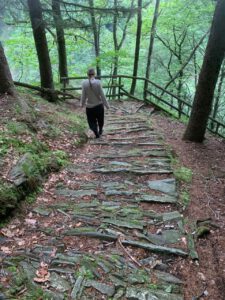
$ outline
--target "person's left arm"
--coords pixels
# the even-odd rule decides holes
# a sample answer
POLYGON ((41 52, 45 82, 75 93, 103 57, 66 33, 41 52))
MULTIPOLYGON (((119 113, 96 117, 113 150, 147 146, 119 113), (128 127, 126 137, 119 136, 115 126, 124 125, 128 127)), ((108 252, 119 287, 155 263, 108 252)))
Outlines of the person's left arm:
POLYGON ((87 95, 86 94, 86 90, 84 84, 82 84, 82 92, 80 104, 83 108, 84 107, 86 102, 87 95))
POLYGON ((99 83, 100 95, 101 98, 104 106, 108 109, 110 108, 109 104, 107 100, 103 91, 101 83, 99 83))

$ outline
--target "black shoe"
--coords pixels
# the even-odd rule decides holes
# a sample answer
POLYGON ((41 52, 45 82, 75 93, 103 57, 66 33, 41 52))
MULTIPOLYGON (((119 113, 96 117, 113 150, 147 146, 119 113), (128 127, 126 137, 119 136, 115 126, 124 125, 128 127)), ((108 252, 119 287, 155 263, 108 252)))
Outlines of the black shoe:
POLYGON ((95 137, 97 138, 100 138, 100 135, 98 134, 97 133, 95 137))
POLYGON ((103 130, 101 128, 99 131, 99 132, 100 137, 103 133, 103 130))

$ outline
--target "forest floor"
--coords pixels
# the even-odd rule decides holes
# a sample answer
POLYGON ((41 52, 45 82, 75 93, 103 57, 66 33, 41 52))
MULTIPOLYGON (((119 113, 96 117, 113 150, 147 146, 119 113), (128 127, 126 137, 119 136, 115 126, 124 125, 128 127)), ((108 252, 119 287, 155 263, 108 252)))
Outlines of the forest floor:
MULTIPOLYGON (((200 299, 225 300, 225 208, 225 141, 208 134, 203 144, 189 143, 181 140, 186 125, 159 112, 153 113, 151 107, 143 107, 136 113, 140 104, 132 102, 114 102, 109 113, 107 111, 105 133, 99 141, 90 137, 87 143, 81 147, 77 147, 73 140, 78 138, 66 129, 59 138, 48 138, 48 145, 53 149, 60 149, 68 153, 71 163, 60 172, 51 174, 34 203, 24 202, 9 221, 2 225, 0 239, 0 299, 142 299, 149 298, 163 300, 195 300, 200 299), (156 180, 160 185, 159 189, 146 185, 156 180), (169 191, 165 192, 165 179, 171 180, 169 191), (195 259, 184 254, 190 252, 195 259)), ((9 104, 1 99, 4 110, 0 110, 1 119, 12 121, 12 114, 9 104)), ((65 105, 73 112, 79 115, 84 114, 76 101, 65 105)), ((8 155, 5 171, 0 173, 6 179, 10 165, 15 164, 16 158, 10 160, 8 155)), ((44 104, 44 112, 50 114, 54 105, 48 110, 44 104)), ((23 133, 23 140, 30 140, 23 133)), ((39 135, 44 140, 47 136, 39 135)))
POLYGON ((193 292, 196 293, 202 289, 206 288, 209 293, 208 299, 214 300, 221 299, 225 299, 225 204, 225 140, 207 133, 204 143, 200 144, 191 142, 186 142, 182 140, 182 136, 185 130, 185 125, 176 120, 166 117, 161 114, 154 114, 152 118, 153 122, 153 126, 157 131, 162 133, 166 144, 170 146, 181 165, 191 169, 193 173, 192 183, 184 185, 184 183, 180 185, 180 191, 187 189, 190 194, 190 201, 184 211, 184 215, 194 222, 198 222, 202 220, 208 220, 210 227, 210 233, 197 240, 197 251, 199 255, 199 265, 194 264, 186 265, 182 272, 186 283, 186 291, 187 299, 192 299, 193 292))

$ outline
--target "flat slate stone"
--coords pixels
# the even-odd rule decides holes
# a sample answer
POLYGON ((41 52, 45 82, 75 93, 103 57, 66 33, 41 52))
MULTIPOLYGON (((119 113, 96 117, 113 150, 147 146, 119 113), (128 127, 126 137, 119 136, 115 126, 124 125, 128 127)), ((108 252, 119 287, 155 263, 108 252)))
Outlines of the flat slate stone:
POLYGON ((174 284, 183 284, 183 283, 180 279, 173 275, 169 273, 159 271, 155 271, 154 274, 158 279, 159 280, 163 282, 174 284))
POLYGON ((80 276, 79 276, 76 281, 72 290, 71 295, 71 300, 75 300, 78 299, 79 294, 81 290, 83 282, 84 282, 84 277, 80 276))
POLYGON ((126 299, 131 300, 184 300, 183 296, 182 295, 166 293, 166 292, 158 290, 154 290, 143 288, 138 288, 128 287, 126 293, 126 299))
POLYGON ((124 289, 121 288, 119 289, 118 290, 114 296, 113 299, 114 300, 122 299, 123 296, 125 292, 124 289))
POLYGON ((33 158, 31 154, 30 153, 26 153, 21 157, 20 157, 15 166, 13 166, 11 170, 9 172, 9 179, 17 186, 19 186, 27 182, 28 178, 25 171, 25 167, 27 168, 29 165, 29 171, 31 174, 34 170, 35 172, 35 163, 33 158))
POLYGON ((179 241, 182 235, 181 234, 178 230, 165 230, 160 234, 148 234, 147 237, 152 243, 159 245, 164 245, 176 243, 179 241))
POLYGON ((114 295, 115 291, 115 287, 110 285, 93 280, 87 280, 85 284, 85 286, 90 287, 90 286, 96 289, 97 290, 101 293, 110 297, 112 297, 114 295))
POLYGON ((65 169, 69 172, 75 174, 85 174, 87 172, 82 166, 78 165, 70 165, 65 169))
POLYGON ((166 203, 175 203, 177 202, 177 198, 167 195, 163 196, 153 195, 146 194, 142 194, 142 195, 139 196, 141 197, 136 197, 136 200, 142 202, 149 202, 166 203))
POLYGON ((34 212, 42 216, 49 216, 51 212, 52 211, 46 208, 38 207, 37 207, 33 209, 33 213, 34 212))
POLYGON ((97 191, 95 190, 75 190, 64 188, 66 189, 56 189, 56 194, 59 195, 67 197, 74 197, 78 198, 76 197, 93 196, 97 196, 97 191))
POLYGON ((139 168, 135 167, 117 167, 109 166, 108 168, 106 167, 102 167, 94 169, 92 172, 102 173, 103 174, 114 173, 118 173, 123 172, 127 173, 127 172, 139 175, 158 174, 171 174, 172 172, 172 170, 171 169, 167 169, 156 167, 152 168, 150 167, 146 167, 144 170, 142 165, 139 168))
POLYGON ((61 292, 65 292, 71 289, 70 285, 67 280, 61 277, 61 276, 54 272, 52 272, 50 276, 50 285, 57 290, 61 292))
POLYGON ((178 211, 173 211, 171 212, 163 213, 162 215, 164 223, 165 222, 172 221, 176 220, 180 220, 184 218, 183 217, 178 211))
POLYGON ((124 227, 132 229, 138 229, 143 230, 143 227, 145 223, 144 222, 130 221, 126 221, 115 219, 105 219, 104 218, 103 223, 106 223, 118 226, 119 227, 124 227))
POLYGON ((148 185, 151 189, 163 192, 164 193, 169 194, 175 196, 177 196, 176 187, 176 180, 173 178, 170 178, 161 180, 148 181, 148 185))
POLYGON ((105 191, 105 195, 108 196, 119 195, 130 196, 136 194, 138 194, 138 192, 134 192, 131 190, 126 191, 122 190, 109 189, 105 191))
POLYGON ((168 157, 168 155, 164 149, 157 147, 150 150, 148 149, 141 149, 140 147, 135 149, 126 151, 119 151, 113 152, 115 151, 108 152, 104 152, 100 154, 94 154, 94 157, 97 158, 113 159, 114 158, 122 158, 141 157, 168 157))

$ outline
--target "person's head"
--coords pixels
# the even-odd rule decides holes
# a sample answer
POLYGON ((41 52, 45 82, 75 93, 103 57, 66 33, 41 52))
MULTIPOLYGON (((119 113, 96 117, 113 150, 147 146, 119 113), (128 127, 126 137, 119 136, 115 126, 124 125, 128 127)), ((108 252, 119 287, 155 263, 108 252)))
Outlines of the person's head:
POLYGON ((89 68, 87 72, 87 74, 89 78, 95 76, 95 69, 93 68, 89 68))

